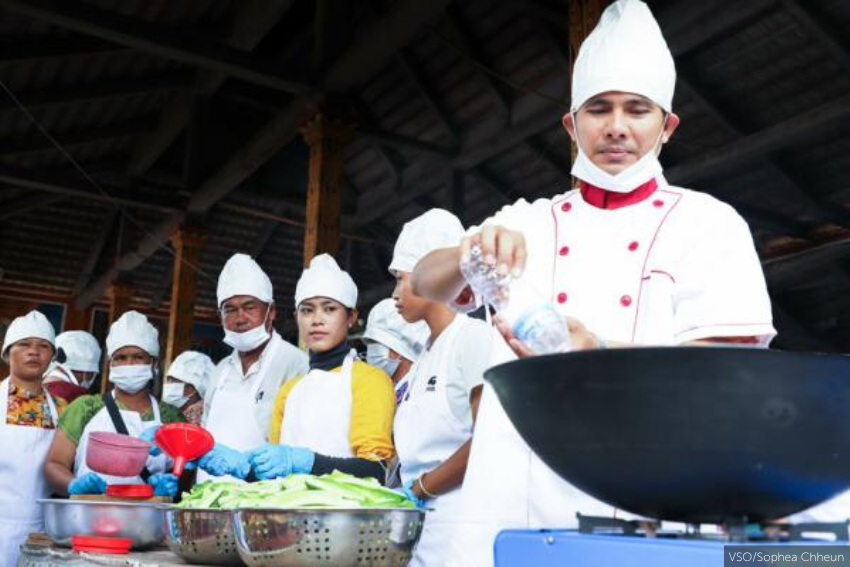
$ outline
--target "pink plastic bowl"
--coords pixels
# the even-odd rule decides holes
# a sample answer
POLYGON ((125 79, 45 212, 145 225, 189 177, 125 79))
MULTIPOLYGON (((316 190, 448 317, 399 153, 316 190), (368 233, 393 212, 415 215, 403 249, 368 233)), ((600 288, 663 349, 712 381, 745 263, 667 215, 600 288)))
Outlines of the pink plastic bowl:
POLYGON ((89 437, 86 459, 87 466, 94 471, 104 474, 123 477, 137 476, 143 468, 147 459, 151 445, 146 441, 134 437, 108 432, 92 432, 89 437))

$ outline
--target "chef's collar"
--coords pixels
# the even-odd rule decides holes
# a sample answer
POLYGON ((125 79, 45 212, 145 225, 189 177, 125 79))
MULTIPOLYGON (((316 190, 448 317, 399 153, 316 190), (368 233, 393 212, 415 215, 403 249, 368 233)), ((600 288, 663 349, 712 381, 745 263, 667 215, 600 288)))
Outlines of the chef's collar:
POLYGON ((309 366, 311 370, 314 369, 329 371, 342 365, 347 355, 349 354, 351 347, 347 341, 343 341, 332 349, 321 353, 310 351, 309 356, 309 366))
POLYGON ((607 190, 591 185, 584 181, 580 181, 580 191, 584 201, 593 206, 601 209, 612 210, 636 204, 645 200, 651 196, 659 186, 655 178, 639 186, 631 192, 625 193, 619 193, 607 190))

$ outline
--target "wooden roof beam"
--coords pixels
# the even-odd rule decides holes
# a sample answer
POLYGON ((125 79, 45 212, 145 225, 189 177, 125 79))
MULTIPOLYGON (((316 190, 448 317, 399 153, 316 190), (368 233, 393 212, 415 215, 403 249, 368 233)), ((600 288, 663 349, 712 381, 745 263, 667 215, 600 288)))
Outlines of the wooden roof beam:
POLYGON ((109 205, 148 210, 163 213, 174 213, 181 210, 172 199, 168 202, 162 202, 147 195, 141 195, 129 193, 125 190, 109 186, 101 186, 109 193, 107 194, 92 190, 91 185, 87 183, 68 183, 66 175, 62 176, 32 172, 0 165, 0 183, 68 198, 86 201, 105 203, 109 205))
MULTIPOLYGON (((52 134, 60 146, 81 145, 105 140, 137 136, 147 130, 150 123, 149 119, 135 119, 128 122, 69 132, 52 134)), ((0 156, 12 156, 49 151, 58 151, 53 141, 39 134, 33 136, 16 140, 0 140, 0 156)))
MULTIPOLYGON (((294 0, 283 0, 272 2, 265 0, 246 0, 240 3, 241 8, 236 16, 229 37, 224 41, 232 47, 244 51, 252 51, 280 20, 290 8, 294 0)), ((190 101, 187 96, 169 103, 163 111, 155 131, 136 147, 127 172, 134 176, 142 176, 171 145, 188 124, 191 114, 189 110, 190 101)), ((228 76, 225 72, 199 72, 196 90, 197 95, 212 95, 223 85, 228 76)))
MULTIPOLYGON (((481 48, 470 37, 467 23, 457 3, 447 6, 444 20, 451 34, 450 39, 466 54, 478 63, 486 64, 486 59, 481 48)), ((476 75, 486 90, 491 101, 504 122, 509 122, 511 115, 511 104, 497 82, 488 74, 474 66, 476 75)))
POLYGON ((116 219, 119 213, 116 209, 110 207, 108 211, 104 216, 100 225, 100 229, 89 249, 89 255, 84 263, 80 273, 72 291, 72 296, 76 296, 86 287, 93 276, 107 242, 112 234, 116 219))
POLYGON ((447 111, 440 102, 434 90, 426 79, 414 63, 412 54, 408 49, 403 49, 398 52, 396 58, 397 62, 430 110, 454 144, 456 144, 459 138, 458 132, 452 124, 447 111))
MULTIPOLYGON (((846 222, 850 217, 850 213, 842 208, 827 205, 812 198, 794 178, 780 165, 766 154, 764 163, 770 173, 783 180, 786 186, 790 188, 794 198, 804 203, 821 217, 840 223, 846 222)), ((677 81, 677 88, 699 104, 708 114, 724 128, 739 139, 745 135, 743 129, 730 118, 727 112, 721 109, 717 103, 709 99, 688 75, 687 70, 679 67, 677 81)))
POLYGON ((809 31, 813 41, 818 43, 836 59, 846 72, 850 72, 850 48, 843 36, 837 32, 832 24, 812 6, 812 2, 803 3, 798 0, 781 0, 780 5, 809 31))
MULTIPOLYGON (((163 92, 186 89, 192 86, 192 78, 188 74, 171 74, 129 81, 101 84, 84 85, 33 91, 22 91, 16 92, 16 97, 28 109, 96 100, 140 95, 157 92, 163 92)), ((10 100, 4 97, 0 102, 0 111, 13 109, 17 111, 17 106, 10 100)))
POLYGON ((436 144, 397 134, 376 128, 368 127, 360 127, 355 132, 358 138, 366 140, 398 150, 404 150, 416 153, 432 159, 443 161, 450 160, 458 155, 457 151, 436 144))
POLYGON ((362 226, 392 210, 397 210, 421 195, 431 190, 431 186, 423 182, 433 177, 432 166, 449 167, 466 171, 472 170, 484 162, 524 141, 528 138, 549 128, 560 127, 559 115, 547 107, 538 112, 522 123, 504 129, 480 144, 462 151, 460 155, 449 162, 441 163, 416 162, 404 170, 405 191, 390 196, 380 191, 368 191, 358 198, 358 210, 356 226, 362 226))
POLYGON ((815 269, 828 263, 841 260, 850 256, 850 237, 839 239, 804 250, 777 257, 764 260, 762 263, 767 281, 772 289, 781 289, 801 279, 810 277, 815 269))
POLYGON ((56 194, 42 194, 33 196, 27 193, 10 201, 4 202, 0 206, 0 221, 11 219, 17 216, 26 214, 28 212, 50 206, 67 198, 56 194))
POLYGON ((753 160, 782 149, 800 141, 836 124, 850 115, 850 96, 845 96, 797 115, 719 148, 703 152, 700 156, 666 170, 665 175, 672 182, 679 184, 690 183, 722 172, 731 170, 753 160))
POLYGON ((101 38, 177 61, 292 94, 301 94, 313 91, 314 87, 301 81, 283 76, 270 66, 259 64, 242 50, 211 42, 199 43, 197 39, 186 33, 178 35, 164 30, 160 26, 72 0, 0 0, 1 8, 83 34, 101 38))
MULTIPOLYGON (((171 234, 184 220, 187 214, 203 214, 238 186, 296 136, 308 101, 307 97, 302 95, 295 98, 246 144, 244 148, 233 156, 194 193, 187 209, 167 218, 140 241, 137 249, 125 254, 80 295, 75 303, 79 306, 86 307, 100 298, 109 284, 121 271, 133 270, 167 242, 171 234)), ((382 18, 365 27, 353 45, 330 66, 321 83, 327 92, 347 92, 378 72, 392 55, 420 34, 423 26, 441 13, 450 0, 434 0, 427 2, 416 0, 396 0, 382 18)))
POLYGON ((0 51, 0 65, 23 62, 34 62, 55 59, 66 59, 70 57, 78 57, 129 51, 129 47, 93 37, 82 36, 58 38, 50 36, 27 36, 14 41, 4 42, 2 51, 0 51))

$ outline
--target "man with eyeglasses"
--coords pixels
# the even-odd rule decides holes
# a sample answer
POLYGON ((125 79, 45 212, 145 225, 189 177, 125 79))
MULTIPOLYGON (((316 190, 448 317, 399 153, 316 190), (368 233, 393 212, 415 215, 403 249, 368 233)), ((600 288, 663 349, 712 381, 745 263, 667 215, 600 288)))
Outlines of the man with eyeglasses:
POLYGON ((267 275, 253 259, 244 254, 235 254, 226 263, 219 277, 217 289, 217 298, 224 334, 224 342, 235 350, 219 362, 212 376, 204 402, 203 424, 215 437, 216 447, 201 460, 198 482, 208 479, 233 480, 230 476, 218 476, 220 470, 240 470, 239 466, 232 466, 233 461, 243 461, 242 452, 266 443, 276 393, 283 382, 292 377, 305 374, 309 370, 307 354, 282 339, 272 326, 276 316, 272 284, 267 275))

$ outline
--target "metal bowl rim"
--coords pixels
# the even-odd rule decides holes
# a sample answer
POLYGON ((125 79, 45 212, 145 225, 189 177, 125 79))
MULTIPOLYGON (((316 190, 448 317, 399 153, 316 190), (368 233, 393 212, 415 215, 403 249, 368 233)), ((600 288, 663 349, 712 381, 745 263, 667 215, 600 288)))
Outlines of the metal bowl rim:
POLYGON ((424 514, 424 510, 415 508, 397 507, 358 507, 336 508, 310 508, 256 507, 240 507, 226 510, 232 513, 251 512, 257 511, 262 512, 308 513, 307 514, 325 513, 348 512, 369 513, 380 514, 388 512, 402 512, 409 513, 424 514))
POLYGON ((60 499, 36 499, 39 504, 75 505, 92 506, 112 506, 134 508, 134 507, 149 508, 165 511, 169 510, 169 505, 165 503, 151 502, 133 502, 119 501, 97 500, 82 500, 60 499))

